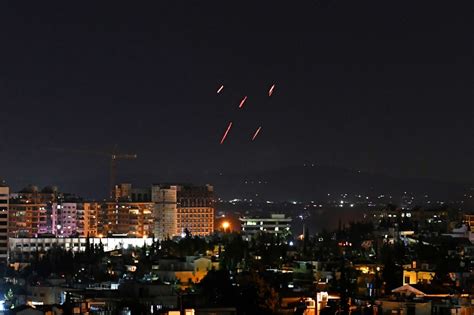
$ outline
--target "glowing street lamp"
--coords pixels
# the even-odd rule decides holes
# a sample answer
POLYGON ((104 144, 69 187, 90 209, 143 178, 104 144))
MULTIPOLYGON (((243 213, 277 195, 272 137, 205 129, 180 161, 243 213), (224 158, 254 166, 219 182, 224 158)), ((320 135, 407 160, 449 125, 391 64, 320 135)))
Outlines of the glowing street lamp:
POLYGON ((222 229, 223 227, 224 232, 226 232, 226 230, 230 228, 230 223, 228 221, 224 221, 222 224, 222 229))

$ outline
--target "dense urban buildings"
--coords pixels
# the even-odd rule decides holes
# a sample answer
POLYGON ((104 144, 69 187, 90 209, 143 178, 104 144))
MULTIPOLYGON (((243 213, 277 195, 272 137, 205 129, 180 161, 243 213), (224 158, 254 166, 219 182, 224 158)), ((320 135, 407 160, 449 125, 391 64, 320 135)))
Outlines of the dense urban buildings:
POLYGON ((472 235, 473 215, 447 206, 410 208, 387 205, 374 206, 369 201, 361 211, 358 220, 339 222, 338 227, 311 232, 310 220, 326 215, 337 215, 342 207, 354 209, 351 202, 262 202, 235 200, 216 202, 213 187, 178 184, 156 184, 148 188, 135 188, 128 184, 116 185, 115 200, 91 201, 47 187, 42 189, 30 186, 15 194, 5 186, 0 187, 0 227, 4 237, 2 259, 9 264, 5 285, 13 290, 4 292, 7 306, 33 305, 37 310, 50 307, 82 313, 109 310, 128 312, 128 308, 137 307, 164 314, 186 308, 203 310, 207 307, 217 314, 259 313, 286 314, 304 310, 305 314, 338 314, 345 311, 379 313, 448 314, 455 310, 461 314, 472 314, 474 310, 472 303, 474 242, 472 235), (238 213, 239 231, 230 212, 238 213), (214 218, 223 221, 219 228, 214 227, 214 218), (37 279, 34 283, 23 286, 25 279, 37 279), (302 223, 307 227, 300 236, 301 227, 294 223, 302 223), (22 296, 20 288, 29 292, 22 296))
POLYGON ((8 225, 7 232, 12 237, 34 237, 47 236, 66 237, 109 236, 116 235, 132 237, 154 237, 161 239, 180 236, 185 232, 200 236, 210 235, 214 230, 214 196, 212 186, 174 185, 153 185, 150 189, 132 188, 130 184, 121 184, 116 186, 116 200, 88 201, 76 196, 59 192, 56 188, 46 187, 40 190, 37 186, 29 186, 17 193, 4 194, 5 206, 4 224, 8 225))

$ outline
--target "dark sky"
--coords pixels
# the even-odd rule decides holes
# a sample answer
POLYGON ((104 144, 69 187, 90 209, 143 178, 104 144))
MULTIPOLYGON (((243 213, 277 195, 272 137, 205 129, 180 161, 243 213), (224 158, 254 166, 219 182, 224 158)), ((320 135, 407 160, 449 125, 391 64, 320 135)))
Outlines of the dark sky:
POLYGON ((469 1, 356 1, 352 0, 250 1, 173 1, 148 2, 84 1, 1 1, 0 6, 0 133, 1 175, 14 187, 31 183, 60 185, 66 189, 94 195, 108 184, 108 159, 72 150, 109 150, 116 144, 122 151, 139 153, 139 160, 120 163, 121 179, 135 180, 141 183, 174 179, 191 172, 204 176, 208 172, 235 170, 240 171, 284 166, 308 161, 401 176, 430 177, 448 181, 470 181, 474 173, 472 11, 469 1), (219 146, 219 140, 229 121, 235 122, 226 143, 219 146), (255 142, 248 141, 255 129, 261 125, 263 130, 255 142), (243 111, 236 108, 245 94, 248 100, 243 111), (271 99, 265 95, 274 82, 277 87, 271 99), (214 93, 221 84, 226 85, 221 95, 214 93), (56 152, 48 148, 63 148, 66 152, 56 152))

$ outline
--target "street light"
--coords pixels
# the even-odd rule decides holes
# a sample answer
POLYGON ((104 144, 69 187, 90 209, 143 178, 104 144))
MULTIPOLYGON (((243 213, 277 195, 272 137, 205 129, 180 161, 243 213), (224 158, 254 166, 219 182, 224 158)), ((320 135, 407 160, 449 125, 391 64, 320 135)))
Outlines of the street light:
POLYGON ((226 232, 226 230, 230 228, 230 223, 228 221, 224 221, 222 224, 222 229, 223 227, 224 232, 226 232))

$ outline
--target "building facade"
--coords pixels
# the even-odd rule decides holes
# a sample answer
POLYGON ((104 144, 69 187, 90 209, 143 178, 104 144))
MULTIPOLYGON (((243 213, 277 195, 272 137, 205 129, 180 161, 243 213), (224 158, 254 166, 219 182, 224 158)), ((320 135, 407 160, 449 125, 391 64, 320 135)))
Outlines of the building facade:
POLYGON ((208 186, 180 186, 178 193, 176 233, 179 234, 183 234, 187 230, 193 235, 200 236, 204 236, 212 234, 214 230, 214 195, 212 186, 206 185, 208 186))
POLYGON ((97 229, 97 216, 101 208, 98 202, 85 202, 80 199, 70 199, 68 200, 59 200, 51 205, 53 210, 51 215, 52 233, 55 237, 90 236, 95 236, 98 234, 97 229))
POLYGON ((153 213, 154 219, 154 226, 153 231, 156 238, 162 239, 181 235, 187 231, 193 235, 203 236, 212 234, 214 230, 214 194, 213 187, 209 185, 203 186, 179 185, 153 185, 151 190, 152 194, 152 201, 154 205, 153 213))
POLYGON ((69 237, 77 234, 78 220, 77 221, 78 209, 80 207, 79 203, 75 202, 62 202, 58 203, 53 203, 52 208, 53 208, 52 223, 52 230, 54 235, 60 237, 69 237))
POLYGON ((9 207, 9 187, 5 186, 0 186, 0 261, 6 261, 7 257, 8 247, 8 229, 9 207))
POLYGON ((145 237, 150 236, 153 232, 153 203, 149 202, 106 202, 101 204, 99 211, 100 211, 99 223, 97 229, 97 233, 104 236, 114 234, 118 234, 127 235, 131 237, 145 237))
POLYGON ((46 203, 39 203, 35 200, 21 197, 10 199, 8 215, 8 235, 14 237, 22 236, 29 237, 35 237, 46 232, 47 220, 46 207, 46 203))
POLYGON ((258 233, 270 233, 278 236, 285 237, 291 234, 290 227, 292 220, 291 218, 287 217, 283 214, 272 214, 268 217, 243 217, 239 219, 241 223, 241 231, 242 235, 245 240, 249 240, 253 237, 258 233))
POLYGON ((8 244, 10 256, 10 261, 20 260, 27 257, 31 254, 37 252, 46 251, 54 247, 62 248, 68 251, 77 252, 82 252, 86 250, 87 246, 87 242, 89 242, 90 246, 103 246, 104 251, 109 251, 122 248, 137 247, 141 247, 145 244, 150 247, 153 242, 153 238, 133 238, 129 237, 107 238, 92 237, 88 238, 84 237, 60 238, 54 238, 48 237, 44 238, 40 237, 36 238, 22 238, 10 237, 8 244))
POLYGON ((29 186, 16 193, 10 193, 8 221, 9 236, 16 236, 35 237, 44 234, 51 234, 53 231, 53 212, 52 203, 57 201, 60 196, 56 187, 46 187, 40 190, 37 186, 29 186))
POLYGON ((84 202, 81 207, 77 210, 77 231, 80 236, 98 236, 97 219, 98 215, 101 208, 99 203, 95 202, 84 202))

